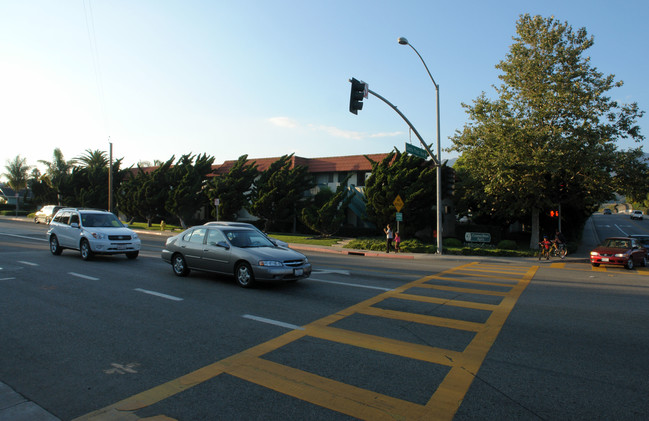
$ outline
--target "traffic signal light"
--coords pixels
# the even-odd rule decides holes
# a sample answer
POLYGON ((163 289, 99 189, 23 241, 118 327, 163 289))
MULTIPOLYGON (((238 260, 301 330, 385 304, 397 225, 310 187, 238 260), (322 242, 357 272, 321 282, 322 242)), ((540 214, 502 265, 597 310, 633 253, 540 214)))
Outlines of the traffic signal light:
POLYGON ((352 78, 351 81, 350 104, 349 107, 350 112, 357 114, 357 112, 363 108, 363 98, 365 97, 366 87, 365 83, 354 78, 352 78))
POLYGON ((559 213, 558 210, 551 210, 550 212, 550 216, 551 218, 558 217, 559 217, 559 213))
POLYGON ((451 167, 443 166, 442 169, 442 198, 449 198, 453 197, 454 192, 455 188, 456 174, 455 170, 451 167))

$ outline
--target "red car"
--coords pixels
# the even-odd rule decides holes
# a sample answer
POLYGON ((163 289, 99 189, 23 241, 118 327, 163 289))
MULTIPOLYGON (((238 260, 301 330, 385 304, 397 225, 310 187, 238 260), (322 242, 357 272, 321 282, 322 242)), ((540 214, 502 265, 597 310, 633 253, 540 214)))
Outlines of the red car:
POLYGON ((601 264, 616 265, 620 265, 630 270, 637 266, 647 266, 647 250, 643 248, 638 239, 626 237, 613 237, 607 239, 590 253, 590 259, 592 266, 597 267, 601 264))

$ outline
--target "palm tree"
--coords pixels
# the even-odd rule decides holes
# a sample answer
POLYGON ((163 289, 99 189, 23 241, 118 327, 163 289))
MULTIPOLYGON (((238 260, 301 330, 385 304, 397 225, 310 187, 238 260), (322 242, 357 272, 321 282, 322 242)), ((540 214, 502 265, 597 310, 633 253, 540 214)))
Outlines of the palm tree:
POLYGON ((2 175, 8 179, 8 185, 16 192, 16 213, 17 215, 19 204, 18 195, 19 191, 26 188, 28 179, 28 173, 31 167, 26 164, 26 158, 22 158, 18 154, 13 161, 7 161, 7 165, 5 167, 8 172, 2 175))
POLYGON ((43 178, 46 180, 49 186, 53 188, 58 199, 57 203, 61 205, 61 198, 66 177, 68 176, 76 162, 73 158, 73 160, 66 161, 60 148, 55 148, 53 154, 53 161, 49 161, 39 160, 38 162, 45 165, 47 167, 46 172, 43 178))
POLYGON ((94 151, 87 149, 85 155, 75 158, 82 168, 83 167, 90 169, 105 168, 109 168, 109 160, 105 151, 96 150, 94 151))

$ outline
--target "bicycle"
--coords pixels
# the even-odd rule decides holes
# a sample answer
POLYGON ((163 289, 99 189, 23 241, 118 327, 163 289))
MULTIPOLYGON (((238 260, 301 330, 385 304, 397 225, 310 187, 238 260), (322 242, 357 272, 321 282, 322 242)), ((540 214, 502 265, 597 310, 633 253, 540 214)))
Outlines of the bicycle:
POLYGON ((551 256, 558 257, 563 260, 567 254, 567 251, 565 245, 566 244, 560 243, 557 246, 557 242, 553 241, 549 253, 551 256))
POLYGON ((540 247, 539 256, 539 261, 544 257, 547 259, 545 260, 549 260, 550 256, 550 248, 546 248, 544 244, 543 243, 539 243, 540 247))

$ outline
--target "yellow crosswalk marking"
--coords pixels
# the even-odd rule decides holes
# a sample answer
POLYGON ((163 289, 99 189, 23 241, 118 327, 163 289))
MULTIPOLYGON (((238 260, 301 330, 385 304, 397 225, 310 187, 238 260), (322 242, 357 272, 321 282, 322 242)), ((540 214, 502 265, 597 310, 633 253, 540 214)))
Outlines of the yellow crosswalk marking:
MULTIPOLYGON (((517 301, 537 271, 538 266, 527 267, 470 263, 425 277, 374 297, 273 339, 112 405, 81 417, 75 421, 138 420, 134 411, 154 404, 225 373, 279 392, 356 418, 370 420, 419 419, 452 420, 485 358, 517 301), (310 337, 448 367, 449 371, 425 405, 418 404, 364 389, 264 359, 264 355, 305 337, 310 337), (335 327, 331 324, 356 314, 473 332, 472 338, 462 351, 446 349, 432 345, 423 345, 335 327), (447 308, 451 314, 454 309, 471 309, 486 312, 488 316, 484 323, 380 308, 374 305, 390 299, 397 299, 407 303, 431 304, 431 309, 447 308), (449 299, 417 294, 433 290, 459 293, 463 299, 449 299), (489 304, 470 300, 472 296, 501 297, 499 304, 489 304)), ((432 344, 436 338, 428 338, 432 344)))

